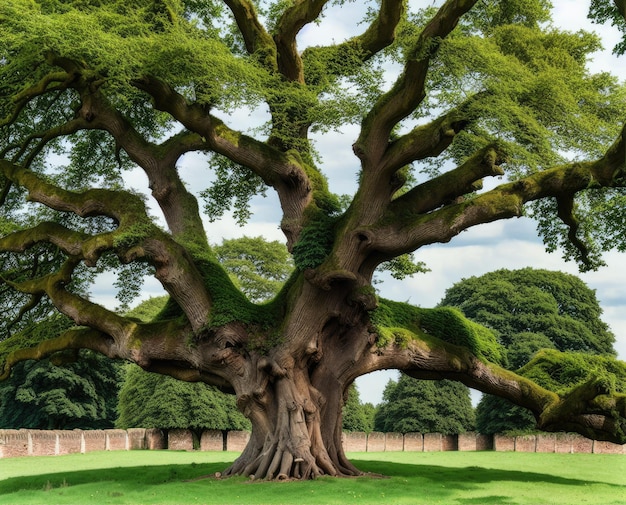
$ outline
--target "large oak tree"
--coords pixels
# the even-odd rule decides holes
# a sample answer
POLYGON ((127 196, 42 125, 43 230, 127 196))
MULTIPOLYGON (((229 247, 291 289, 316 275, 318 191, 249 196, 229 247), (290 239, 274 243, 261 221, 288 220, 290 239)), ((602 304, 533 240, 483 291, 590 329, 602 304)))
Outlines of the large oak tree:
MULTIPOLYGON (((44 357, 66 349, 86 348, 135 362, 147 370, 214 385, 236 394, 238 406, 253 424, 250 444, 226 473, 278 478, 357 474, 341 448, 341 405, 353 379, 374 370, 397 368, 418 379, 453 379, 531 409, 542 430, 574 430, 597 439, 626 442, 626 396, 613 379, 621 367, 599 366, 566 387, 548 389, 499 365, 503 353, 492 334, 452 309, 424 309, 377 299, 371 281, 380 265, 407 267, 406 255, 434 243, 447 242, 469 227, 526 214, 535 217, 549 248, 559 248, 587 269, 597 266, 604 248, 626 248, 624 233, 624 89, 608 74, 589 74, 584 63, 600 43, 594 34, 562 32, 549 25, 550 9, 546 0, 412 2, 385 0, 368 2, 363 19, 352 19, 356 36, 299 48, 300 35, 325 14, 339 16, 351 5, 323 0, 264 1, 236 0, 2 0, 0 7, 0 272, 3 378, 19 360, 44 357), (270 189, 277 194, 281 213, 280 226, 297 268, 276 298, 264 304, 250 302, 233 284, 211 248, 203 224, 203 212, 214 218, 232 205, 241 220, 248 214, 247 197, 270 189), (121 301, 128 304, 146 273, 155 276, 170 296, 166 309, 150 324, 125 317, 90 300, 89 285, 105 270, 118 270, 121 301), (328 189, 323 153, 314 152, 312 132, 332 132, 346 124, 359 125, 351 159, 341 160, 346 170, 358 165, 358 187, 347 204, 328 189), (177 166, 184 154, 208 153, 206 188, 188 186, 177 166), (73 327, 41 342, 32 327, 56 311, 71 320, 73 327), (124 185, 129 169, 142 169, 151 190, 150 202, 124 185), (242 108, 265 111, 267 123, 252 132, 232 114, 242 108), (160 213, 164 227, 151 214, 160 213)), ((594 9, 623 23, 623 2, 593 1, 594 9)), ((557 358, 524 369, 530 378, 534 368, 549 373, 557 358)))

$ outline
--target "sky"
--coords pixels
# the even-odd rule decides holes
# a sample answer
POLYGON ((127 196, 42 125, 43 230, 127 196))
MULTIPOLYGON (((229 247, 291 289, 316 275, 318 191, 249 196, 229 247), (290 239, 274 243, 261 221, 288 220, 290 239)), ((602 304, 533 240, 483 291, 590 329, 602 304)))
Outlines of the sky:
MULTIPOLYGON (((468 230, 447 244, 429 246, 420 250, 417 259, 426 263, 431 271, 403 281, 388 279, 378 286, 381 296, 426 307, 435 306, 443 297, 447 288, 467 277, 476 276, 501 268, 514 269, 529 267, 561 271, 578 275, 590 287, 594 289, 603 311, 603 319, 611 328, 617 339, 615 346, 620 359, 626 361, 626 255, 614 252, 605 255, 607 266, 595 272, 580 274, 574 264, 563 262, 559 252, 548 254, 537 236, 534 223, 524 217, 485 225, 468 230)), ((588 2, 569 0, 554 0, 555 10, 554 21, 559 26, 572 31, 582 28, 601 34, 606 50, 595 55, 590 65, 592 71, 609 70, 626 79, 625 58, 618 59, 610 53, 619 37, 617 30, 608 26, 593 25, 586 18, 588 2)), ((353 191, 358 165, 350 147, 358 134, 357 128, 345 127, 342 132, 314 138, 322 155, 323 171, 328 176, 331 190, 337 193, 349 193, 353 191)), ((242 228, 238 227, 229 216, 215 223, 205 223, 211 243, 219 243, 224 238, 262 235, 271 240, 285 240, 279 229, 278 201, 268 192, 268 198, 254 198, 252 209, 255 215, 248 225, 242 228)), ((303 30, 300 39, 300 47, 330 39, 340 41, 362 28, 352 23, 358 16, 359 2, 346 4, 347 12, 327 15, 319 25, 303 30)), ((374 373, 359 379, 357 383, 362 401, 376 404, 381 401, 383 389, 390 379, 397 377, 396 371, 374 373)), ((206 181, 204 160, 197 156, 185 156, 179 167, 182 176, 189 181, 206 181)), ((105 289, 110 282, 100 282, 93 295, 109 306, 115 305, 111 292, 105 289)), ((160 295, 162 291, 156 280, 148 280, 144 287, 144 297, 160 295)), ((254 122, 255 118, 243 113, 227 119, 234 126, 254 122)), ((131 174, 135 188, 146 191, 141 174, 131 174)))

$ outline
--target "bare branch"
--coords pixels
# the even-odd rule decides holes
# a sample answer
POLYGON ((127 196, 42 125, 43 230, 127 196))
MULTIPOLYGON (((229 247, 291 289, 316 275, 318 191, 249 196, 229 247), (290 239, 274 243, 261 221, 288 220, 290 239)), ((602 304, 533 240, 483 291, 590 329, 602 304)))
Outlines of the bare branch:
POLYGON ((450 146, 457 134, 464 129, 472 122, 473 118, 468 108, 479 100, 485 93, 477 93, 471 97, 458 107, 447 112, 429 123, 416 126, 413 130, 390 143, 382 160, 380 170, 382 174, 391 174, 400 168, 412 162, 437 156, 450 146))
MULTIPOLYGON (((39 155, 49 142, 60 137, 70 135, 84 128, 88 125, 82 118, 76 118, 68 122, 42 132, 37 132, 25 137, 14 157, 17 160, 22 158, 27 151, 28 155, 24 157, 22 164, 27 167, 30 167, 34 160, 39 155), (39 138, 39 142, 33 148, 29 150, 30 143, 39 138)), ((7 152, 12 149, 9 145, 7 152)))
POLYGON ((69 292, 65 288, 71 281, 75 269, 79 263, 79 259, 74 258, 66 261, 58 272, 44 276, 40 278, 16 282, 4 281, 9 285, 20 292, 36 296, 46 294, 58 310, 72 319, 79 326, 89 326, 109 335, 116 340, 122 340, 126 339, 134 324, 113 312, 82 297, 69 292))
POLYGON ((82 217, 97 216, 106 216, 111 218, 121 225, 131 226, 132 222, 146 216, 145 206, 139 197, 126 192, 100 189, 92 189, 82 192, 73 192, 62 189, 33 172, 18 165, 5 160, 0 160, 0 171, 6 178, 14 183, 27 189, 30 200, 39 202, 53 209, 65 212, 70 212, 82 217))
POLYGON ((35 244, 42 242, 54 244, 68 255, 75 256, 80 256, 90 260, 92 265, 100 255, 92 251, 85 255, 84 251, 91 248, 84 246, 88 238, 93 238, 86 234, 71 230, 57 223, 51 222, 41 223, 33 228, 15 232, 0 238, 0 250, 10 252, 23 252, 30 248, 35 244))
POLYGON ((575 215, 574 208, 575 207, 574 200, 575 194, 563 195, 556 198, 558 211, 557 210, 558 216, 568 228, 568 239, 579 252, 581 256, 581 260, 585 265, 590 266, 589 253, 588 248, 583 241, 579 238, 577 234, 579 230, 579 223, 575 215))

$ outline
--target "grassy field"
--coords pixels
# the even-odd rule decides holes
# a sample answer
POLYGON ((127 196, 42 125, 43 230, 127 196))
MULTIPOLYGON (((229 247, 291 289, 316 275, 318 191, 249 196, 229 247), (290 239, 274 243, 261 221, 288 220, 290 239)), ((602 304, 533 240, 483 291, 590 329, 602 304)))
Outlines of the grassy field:
POLYGON ((282 483, 250 482, 241 478, 220 480, 210 476, 224 469, 237 455, 233 453, 153 451, 119 451, 52 457, 36 457, 0 459, 0 504, 22 505, 93 504, 166 504, 325 505, 354 503, 360 505, 422 504, 469 505, 585 505, 626 505, 626 455, 508 453, 484 452, 398 453, 357 453, 349 456, 362 470, 387 476, 346 479, 322 478, 312 482, 288 482, 282 483))

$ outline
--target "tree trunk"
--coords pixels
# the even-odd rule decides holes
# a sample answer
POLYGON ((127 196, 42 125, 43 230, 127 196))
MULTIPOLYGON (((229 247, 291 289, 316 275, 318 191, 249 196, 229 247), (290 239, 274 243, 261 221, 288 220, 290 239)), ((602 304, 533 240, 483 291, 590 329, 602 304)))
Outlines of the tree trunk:
POLYGON ((248 444, 241 455, 224 474, 228 475, 242 475, 257 479, 310 479, 321 475, 352 476, 360 473, 345 457, 342 446, 341 411, 343 404, 341 390, 332 390, 332 381, 327 381, 328 387, 321 392, 313 386, 305 369, 295 372, 275 375, 262 395, 239 398, 239 406, 252 423, 252 434, 248 444))
POLYGON ((252 476, 256 479, 308 479, 322 475, 353 476, 361 473, 346 459, 342 445, 342 409, 347 389, 357 375, 354 369, 360 357, 369 347, 366 329, 367 316, 361 304, 346 304, 348 289, 321 290, 306 284, 284 323, 283 343, 275 347, 266 356, 249 357, 247 361, 249 368, 244 380, 234 383, 240 409, 252 422, 252 435, 247 447, 225 474, 252 476))

